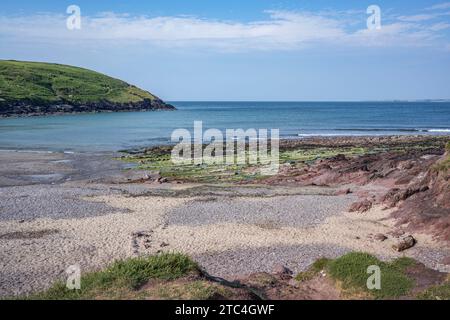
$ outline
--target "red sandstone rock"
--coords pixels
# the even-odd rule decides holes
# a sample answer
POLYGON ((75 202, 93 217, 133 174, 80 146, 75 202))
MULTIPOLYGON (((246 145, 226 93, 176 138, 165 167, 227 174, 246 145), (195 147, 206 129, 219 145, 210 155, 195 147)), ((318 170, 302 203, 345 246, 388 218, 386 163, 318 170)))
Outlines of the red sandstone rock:
POLYGON ((356 212, 363 213, 371 209, 372 207, 372 203, 370 200, 366 199, 365 200, 358 202, 353 203, 350 208, 349 211, 350 212, 356 212))

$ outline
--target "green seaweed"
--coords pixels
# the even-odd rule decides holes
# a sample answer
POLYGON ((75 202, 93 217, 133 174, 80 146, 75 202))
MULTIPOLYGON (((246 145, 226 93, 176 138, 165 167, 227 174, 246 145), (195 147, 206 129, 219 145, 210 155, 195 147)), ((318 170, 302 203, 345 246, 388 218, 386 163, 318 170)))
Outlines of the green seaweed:
MULTIPOLYGON (((239 183, 237 182, 257 183, 268 176, 261 174, 261 165, 243 164, 245 165, 207 164, 193 165, 195 164, 175 165, 171 160, 171 146, 161 146, 137 152, 128 152, 120 159, 123 161, 138 164, 134 169, 158 172, 163 177, 178 181, 208 183, 239 183)), ((279 154, 280 166, 289 165, 296 168, 301 168, 305 166, 321 159, 328 159, 340 155, 344 155, 350 158, 370 154, 374 154, 388 151, 402 153, 414 150, 421 151, 436 147, 442 147, 442 140, 433 141, 424 142, 417 142, 405 143, 401 145, 385 146, 381 145, 368 147, 366 146, 341 146, 337 147, 333 146, 306 146, 285 147, 281 146, 279 154)), ((248 157, 248 149, 245 156, 248 157)))

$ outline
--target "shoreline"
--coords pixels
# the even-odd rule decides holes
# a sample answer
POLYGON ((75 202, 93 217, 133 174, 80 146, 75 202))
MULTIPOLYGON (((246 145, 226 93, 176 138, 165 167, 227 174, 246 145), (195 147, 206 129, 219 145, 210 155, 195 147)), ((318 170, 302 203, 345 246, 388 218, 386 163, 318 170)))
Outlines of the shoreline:
MULTIPOLYGON (((373 140, 388 139, 405 140, 413 138, 414 139, 450 139, 450 128, 449 131, 444 131, 439 134, 434 133, 416 134, 384 134, 376 135, 372 134, 362 135, 312 135, 293 137, 289 136, 279 138, 280 143, 284 145, 294 143, 292 144, 307 142, 315 142, 323 140, 325 142, 330 142, 342 140, 373 140)), ((23 148, 13 149, 9 147, 5 148, 0 147, 0 152, 10 152, 33 153, 52 153, 56 154, 60 153, 67 154, 117 154, 131 152, 136 152, 143 150, 154 148, 162 148, 174 146, 176 143, 164 143, 166 144, 143 145, 125 148, 118 147, 118 148, 109 150, 95 149, 74 150, 72 149, 65 150, 46 148, 33 149, 23 148)))

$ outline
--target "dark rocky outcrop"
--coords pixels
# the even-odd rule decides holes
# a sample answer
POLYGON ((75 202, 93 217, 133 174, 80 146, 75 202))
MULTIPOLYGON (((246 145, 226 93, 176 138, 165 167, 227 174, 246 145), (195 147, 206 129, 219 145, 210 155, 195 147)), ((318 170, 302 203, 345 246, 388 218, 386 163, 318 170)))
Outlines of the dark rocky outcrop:
POLYGON ((159 99, 146 99, 138 102, 120 103, 115 103, 107 101, 80 104, 65 102, 47 103, 28 101, 12 102, 0 101, 0 117, 40 116, 45 115, 59 114, 78 113, 111 112, 140 111, 174 110, 175 110, 175 107, 166 103, 159 99))

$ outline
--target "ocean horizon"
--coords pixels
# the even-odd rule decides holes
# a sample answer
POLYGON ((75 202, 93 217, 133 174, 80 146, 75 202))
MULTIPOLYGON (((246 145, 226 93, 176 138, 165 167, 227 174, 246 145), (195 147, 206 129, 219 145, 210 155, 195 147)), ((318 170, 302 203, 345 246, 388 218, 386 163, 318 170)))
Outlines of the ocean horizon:
POLYGON ((229 129, 279 129, 281 139, 298 139, 314 136, 371 136, 394 135, 450 135, 450 101, 420 101, 408 102, 404 101, 356 102, 280 102, 268 101, 264 102, 246 101, 171 101, 178 111, 98 113, 77 114, 0 119, 0 149, 9 150, 59 151, 74 152, 103 151, 114 151, 166 144, 170 143, 170 136, 174 129, 183 128, 193 131, 194 121, 202 121, 204 130, 215 128, 222 130, 229 129))

